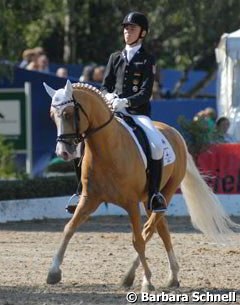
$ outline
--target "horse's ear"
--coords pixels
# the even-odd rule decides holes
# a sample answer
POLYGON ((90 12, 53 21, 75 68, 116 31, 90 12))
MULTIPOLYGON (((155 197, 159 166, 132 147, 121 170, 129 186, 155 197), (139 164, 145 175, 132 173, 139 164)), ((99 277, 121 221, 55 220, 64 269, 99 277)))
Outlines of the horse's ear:
POLYGON ((43 84, 47 92, 51 98, 53 97, 56 91, 57 90, 55 90, 49 86, 44 82, 43 83, 43 84))
POLYGON ((67 81, 65 87, 65 91, 71 98, 73 90, 71 82, 68 80, 67 81))

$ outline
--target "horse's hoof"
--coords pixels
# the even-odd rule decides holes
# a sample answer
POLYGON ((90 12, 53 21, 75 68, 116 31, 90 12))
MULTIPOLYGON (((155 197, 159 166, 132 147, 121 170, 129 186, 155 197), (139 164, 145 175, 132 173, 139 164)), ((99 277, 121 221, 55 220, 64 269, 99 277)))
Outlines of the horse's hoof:
POLYGON ((171 288, 179 288, 180 286, 180 285, 179 281, 175 279, 170 279, 172 280, 169 280, 166 286, 166 287, 171 288))
POLYGON ((47 284, 55 284, 61 281, 61 276, 62 278, 61 273, 62 273, 60 268, 57 272, 49 272, 47 278, 47 284))
POLYGON ((120 284, 121 287, 126 288, 130 288, 133 284, 135 278, 135 274, 127 274, 123 279, 120 284))
POLYGON ((155 287, 151 284, 146 284, 142 286, 141 292, 148 292, 155 291, 155 287))

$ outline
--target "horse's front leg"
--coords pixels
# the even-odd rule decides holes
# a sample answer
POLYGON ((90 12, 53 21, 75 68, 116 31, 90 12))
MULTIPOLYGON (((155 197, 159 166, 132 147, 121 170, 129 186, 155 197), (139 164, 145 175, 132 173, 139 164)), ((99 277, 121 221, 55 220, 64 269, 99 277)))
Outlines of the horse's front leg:
POLYGON ((121 286, 125 288, 130 288, 133 284, 135 277, 136 271, 140 263, 139 255, 137 254, 132 263, 131 262, 131 266, 123 278, 121 282, 121 286))
POLYGON ((69 242, 76 230, 78 226, 85 222, 90 214, 94 212, 99 205, 96 201, 91 200, 86 196, 81 196, 80 202, 79 202, 72 218, 66 225, 64 229, 62 240, 56 254, 53 258, 53 260, 47 276, 47 284, 55 284, 61 281, 61 272, 60 265, 62 264, 65 252, 69 242))

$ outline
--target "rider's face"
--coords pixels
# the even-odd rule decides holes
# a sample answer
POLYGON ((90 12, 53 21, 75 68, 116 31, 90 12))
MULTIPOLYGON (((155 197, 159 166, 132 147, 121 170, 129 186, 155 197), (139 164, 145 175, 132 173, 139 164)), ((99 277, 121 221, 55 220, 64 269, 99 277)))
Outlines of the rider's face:
POLYGON ((141 28, 140 26, 134 24, 124 25, 124 39, 126 44, 130 45, 137 40, 138 40, 139 36, 140 36, 141 28))

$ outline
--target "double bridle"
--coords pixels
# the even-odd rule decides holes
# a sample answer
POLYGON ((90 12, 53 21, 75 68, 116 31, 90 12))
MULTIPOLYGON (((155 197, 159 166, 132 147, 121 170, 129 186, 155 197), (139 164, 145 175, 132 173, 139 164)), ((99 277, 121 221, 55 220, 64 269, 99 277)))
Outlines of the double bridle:
POLYGON ((112 120, 114 116, 113 112, 110 117, 106 122, 96 128, 88 129, 83 133, 81 134, 80 135, 79 126, 80 119, 79 112, 80 109, 85 116, 89 123, 89 119, 88 115, 84 109, 81 104, 77 103, 77 102, 73 96, 72 99, 61 103, 57 105, 52 105, 52 107, 56 108, 56 109, 61 106, 68 104, 73 103, 74 111, 74 122, 75 132, 73 133, 64 134, 60 134, 56 139, 57 142, 61 142, 67 144, 71 146, 73 145, 77 146, 80 142, 82 142, 91 135, 95 133, 103 128, 109 124, 112 120), (71 142, 67 141, 71 139, 71 142))

